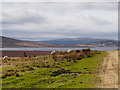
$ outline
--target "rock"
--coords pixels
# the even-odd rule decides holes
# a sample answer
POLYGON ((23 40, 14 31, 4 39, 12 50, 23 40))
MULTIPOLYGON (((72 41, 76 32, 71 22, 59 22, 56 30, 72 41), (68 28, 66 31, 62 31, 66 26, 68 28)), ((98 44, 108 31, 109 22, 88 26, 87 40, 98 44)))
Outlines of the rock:
POLYGON ((65 73, 69 73, 71 71, 69 70, 68 70, 61 69, 57 70, 53 72, 52 72, 51 76, 55 76, 65 73))
POLYGON ((87 69, 89 68, 85 68, 83 69, 87 69))
POLYGON ((81 85, 83 82, 80 82, 81 85))
POLYGON ((16 74, 16 77, 20 77, 20 75, 18 74, 16 74))
POLYGON ((36 70, 33 68, 28 68, 31 70, 36 70))

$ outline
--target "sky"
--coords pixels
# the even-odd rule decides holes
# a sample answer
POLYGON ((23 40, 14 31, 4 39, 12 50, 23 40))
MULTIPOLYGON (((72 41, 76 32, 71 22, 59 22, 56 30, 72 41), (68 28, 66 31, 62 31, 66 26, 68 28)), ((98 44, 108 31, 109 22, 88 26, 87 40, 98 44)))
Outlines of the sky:
POLYGON ((107 0, 103 0, 106 1, 106 2, 46 2, 3 2, 2 5, 2 35, 5 36, 14 38, 19 39, 37 41, 48 40, 64 38, 99 38, 104 39, 102 38, 109 39, 117 39, 118 37, 118 4, 117 2, 111 2, 113 1, 118 1, 116 0, 110 0, 108 1, 112 1, 108 3, 107 0))

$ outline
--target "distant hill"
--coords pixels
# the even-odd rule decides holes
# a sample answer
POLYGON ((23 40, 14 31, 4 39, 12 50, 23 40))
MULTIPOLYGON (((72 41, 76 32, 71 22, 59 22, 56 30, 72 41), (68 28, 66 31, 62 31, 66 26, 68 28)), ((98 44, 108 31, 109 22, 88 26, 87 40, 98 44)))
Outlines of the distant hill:
POLYGON ((0 43, 0 47, 3 48, 14 48, 27 47, 55 47, 59 45, 56 45, 44 43, 37 42, 24 40, 20 40, 7 37, 0 36, 0 41, 1 39, 0 43))
POLYGON ((67 38, 63 39, 52 40, 44 41, 37 41, 43 43, 57 44, 68 46, 89 46, 87 45, 92 46, 99 46, 97 45, 102 46, 106 46, 104 45, 109 46, 107 45, 113 46, 117 46, 118 44, 118 42, 114 40, 101 39, 87 38, 67 38))
POLYGON ((0 43, 0 47, 3 48, 15 48, 30 47, 32 48, 37 47, 90 47, 105 46, 118 46, 118 42, 114 40, 99 39, 85 38, 71 38, 59 39, 55 40, 41 41, 34 41, 20 40, 7 37, 0 36, 0 41, 1 39, 0 43))

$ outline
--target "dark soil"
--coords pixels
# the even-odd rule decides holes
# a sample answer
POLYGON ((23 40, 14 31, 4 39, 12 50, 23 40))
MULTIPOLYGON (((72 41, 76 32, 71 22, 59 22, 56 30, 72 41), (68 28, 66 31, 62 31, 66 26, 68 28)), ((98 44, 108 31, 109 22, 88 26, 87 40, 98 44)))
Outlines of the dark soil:
POLYGON ((31 57, 43 55, 50 55, 50 53, 51 51, 0 51, 1 52, 2 52, 2 57, 6 56, 11 57, 27 57, 31 56, 31 57))

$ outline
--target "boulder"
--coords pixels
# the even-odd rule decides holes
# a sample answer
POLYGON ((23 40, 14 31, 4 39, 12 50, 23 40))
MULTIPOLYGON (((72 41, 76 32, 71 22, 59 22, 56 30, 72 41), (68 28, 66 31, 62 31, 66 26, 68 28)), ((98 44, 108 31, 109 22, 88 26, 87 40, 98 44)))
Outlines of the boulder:
POLYGON ((68 70, 61 69, 57 70, 53 72, 52 72, 51 76, 55 76, 65 73, 69 73, 71 71, 69 70, 68 70))

